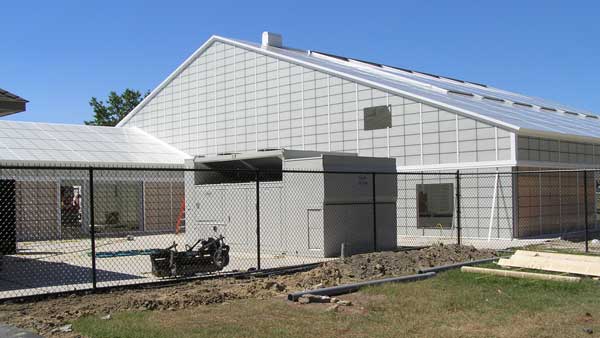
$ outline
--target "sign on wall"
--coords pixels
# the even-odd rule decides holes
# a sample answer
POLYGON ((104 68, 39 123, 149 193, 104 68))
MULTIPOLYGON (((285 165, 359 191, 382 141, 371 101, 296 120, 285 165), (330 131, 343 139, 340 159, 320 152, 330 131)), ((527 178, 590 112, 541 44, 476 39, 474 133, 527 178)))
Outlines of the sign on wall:
POLYGON ((390 128, 392 127, 391 110, 391 105, 384 105, 380 106, 370 107, 364 108, 364 130, 372 130, 390 128))

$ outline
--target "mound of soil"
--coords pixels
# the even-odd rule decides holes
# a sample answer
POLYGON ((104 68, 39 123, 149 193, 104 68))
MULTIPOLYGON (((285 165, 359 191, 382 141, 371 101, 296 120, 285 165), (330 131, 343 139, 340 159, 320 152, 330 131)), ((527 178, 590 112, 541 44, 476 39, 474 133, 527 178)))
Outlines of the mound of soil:
POLYGON ((304 273, 280 277, 285 285, 301 289, 313 287, 317 285, 325 287, 367 280, 412 274, 416 273, 420 269, 486 258, 496 257, 496 253, 491 250, 478 250, 471 246, 445 245, 439 244, 424 249, 416 250, 392 252, 380 252, 356 255, 347 258, 324 263, 319 267, 304 273))
POLYGON ((252 277, 244 279, 225 278, 221 279, 187 282, 173 286, 127 290, 113 290, 107 293, 80 295, 49 299, 33 302, 0 304, 0 321, 16 326, 36 331, 44 335, 58 335, 66 337, 76 337, 75 333, 55 332, 57 328, 79 317, 91 315, 102 316, 120 311, 175 310, 224 302, 229 300, 251 298, 268 298, 306 289, 330 286, 358 281, 416 273, 417 269, 497 256, 495 252, 490 250, 479 250, 468 246, 446 245, 436 245, 418 250, 391 252, 381 252, 357 255, 340 260, 327 262, 314 269, 304 272, 287 275, 264 277, 252 277))

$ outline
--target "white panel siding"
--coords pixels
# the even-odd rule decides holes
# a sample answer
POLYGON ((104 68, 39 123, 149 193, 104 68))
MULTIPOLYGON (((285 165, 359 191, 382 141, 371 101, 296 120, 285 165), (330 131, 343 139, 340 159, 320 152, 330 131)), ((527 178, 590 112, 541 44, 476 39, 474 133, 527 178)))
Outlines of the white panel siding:
POLYGON ((201 54, 155 97, 127 122, 124 126, 136 126, 191 155, 214 155, 219 153, 240 152, 269 148, 280 148, 331 151, 355 152, 362 156, 395 157, 399 166, 442 165, 470 162, 511 161, 511 132, 421 103, 271 57, 221 42, 217 40, 201 54), (363 109, 367 107, 390 104, 392 111, 392 128, 364 131, 363 109))

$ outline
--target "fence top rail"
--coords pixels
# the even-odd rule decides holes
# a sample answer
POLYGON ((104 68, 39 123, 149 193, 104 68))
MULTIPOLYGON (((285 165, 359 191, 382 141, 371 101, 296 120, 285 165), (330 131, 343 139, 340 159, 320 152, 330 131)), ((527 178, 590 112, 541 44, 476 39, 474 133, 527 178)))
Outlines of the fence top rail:
POLYGON ((505 171, 468 172, 477 168, 462 169, 451 169, 435 171, 363 171, 341 170, 307 170, 285 169, 231 169, 221 168, 217 169, 211 168, 184 168, 162 167, 105 167, 81 166, 21 165, 0 165, 0 170, 61 170, 84 171, 117 171, 164 172, 203 172, 250 173, 254 175, 258 173, 270 174, 285 173, 329 174, 367 174, 416 176, 420 175, 427 176, 455 176, 458 174, 461 176, 484 176, 501 175, 506 176, 524 174, 573 173, 594 172, 600 172, 600 169, 557 169, 539 170, 505 171))

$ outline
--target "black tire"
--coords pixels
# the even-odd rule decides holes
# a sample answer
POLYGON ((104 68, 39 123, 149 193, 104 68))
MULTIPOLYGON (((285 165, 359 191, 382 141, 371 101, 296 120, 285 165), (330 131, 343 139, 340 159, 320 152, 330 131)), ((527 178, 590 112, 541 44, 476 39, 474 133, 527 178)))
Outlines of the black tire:
POLYGON ((229 261, 229 256, 228 252, 224 252, 223 250, 219 249, 217 249, 214 253, 212 259, 213 257, 213 263, 215 267, 219 270, 221 270, 228 265, 229 261))

